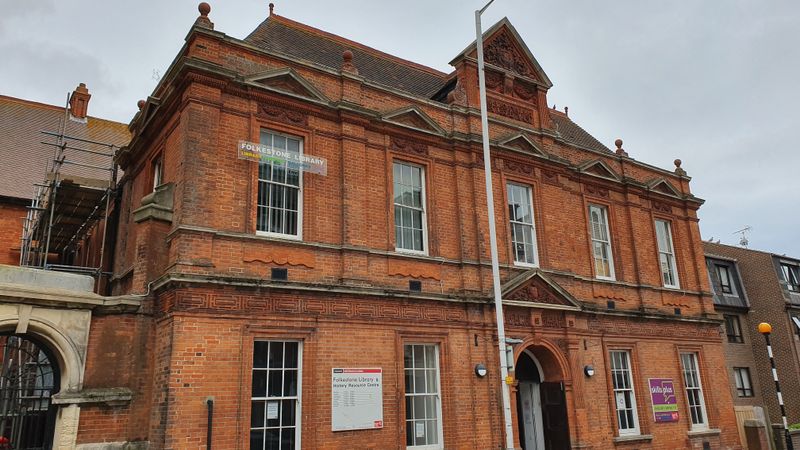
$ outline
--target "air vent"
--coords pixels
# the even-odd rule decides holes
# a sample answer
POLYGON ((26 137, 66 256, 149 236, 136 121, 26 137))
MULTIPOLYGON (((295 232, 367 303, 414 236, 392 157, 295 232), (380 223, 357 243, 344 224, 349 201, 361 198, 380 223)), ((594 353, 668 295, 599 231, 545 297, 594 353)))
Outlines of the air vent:
POLYGON ((611 300, 608 300, 607 303, 607 309, 614 309, 616 308, 615 301, 611 300))
POLYGON ((272 268, 271 271, 271 280, 287 281, 288 279, 288 270, 285 268, 272 268))
POLYGON ((682 314, 681 309, 682 308, 674 308, 674 314, 676 315, 680 315, 682 314))
POLYGON ((416 292, 421 292, 422 288, 422 286, 421 281, 414 280, 410 280, 412 281, 409 281, 409 291, 416 292))

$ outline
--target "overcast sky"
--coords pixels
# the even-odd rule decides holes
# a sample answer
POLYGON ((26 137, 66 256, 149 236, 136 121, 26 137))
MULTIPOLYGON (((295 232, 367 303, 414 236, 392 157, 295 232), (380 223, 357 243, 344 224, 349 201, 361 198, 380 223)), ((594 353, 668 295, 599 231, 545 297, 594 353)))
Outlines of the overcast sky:
MULTIPOLYGON (((800 3, 795 0, 760 1, 712 0, 497 0, 484 15, 484 30, 507 15, 554 84, 548 95, 550 105, 569 106, 571 118, 609 147, 620 137, 631 157, 671 170, 677 157, 692 178, 693 193, 707 201, 700 210, 702 237, 736 245, 740 237, 733 232, 750 225, 750 247, 800 257, 798 193, 800 189, 800 32, 800 3)), ((60 105, 78 82, 86 82, 93 96, 89 108, 89 114, 128 123, 135 112, 137 99, 146 98, 175 56, 197 14, 197 1, 0 0, 0 94, 60 105)), ((338 1, 276 0, 275 13, 450 73, 448 62, 474 38, 474 12, 483 2, 470 0, 338 1)), ((268 15, 268 0, 210 1, 216 30, 242 39, 268 15)))

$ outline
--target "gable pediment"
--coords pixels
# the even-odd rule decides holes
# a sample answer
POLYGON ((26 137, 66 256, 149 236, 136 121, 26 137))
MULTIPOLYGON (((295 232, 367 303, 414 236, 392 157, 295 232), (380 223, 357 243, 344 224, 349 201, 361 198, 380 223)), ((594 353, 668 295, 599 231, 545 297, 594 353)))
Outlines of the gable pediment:
POLYGON ((405 127, 437 134, 445 134, 445 131, 426 114, 416 106, 410 106, 384 114, 382 118, 384 121, 405 127))
MULTIPOLYGON (((548 88, 552 87, 552 83, 516 30, 507 18, 503 18, 483 33, 484 60, 487 64, 511 73, 517 76, 529 79, 548 88)), ((477 58, 476 41, 469 45, 449 64, 454 64, 463 57, 477 58)))
POLYGON ((661 178, 648 183, 648 190, 673 197, 681 198, 681 193, 667 181, 665 179, 661 178))
POLYGON ((503 300, 541 306, 546 305, 559 309, 581 309, 581 304, 570 294, 538 269, 532 269, 523 273, 511 280, 503 287, 502 296, 503 300))
POLYGON ((246 83, 271 90, 314 101, 327 103, 328 99, 313 85, 290 68, 286 68, 254 74, 245 78, 246 83))
POLYGON ((621 181, 621 177, 602 160, 596 160, 582 164, 579 168, 580 173, 614 181, 621 181))
POLYGON ((502 146, 541 156, 545 157, 549 156, 542 150, 529 138, 524 133, 518 133, 520 134, 513 135, 499 142, 499 145, 502 146))

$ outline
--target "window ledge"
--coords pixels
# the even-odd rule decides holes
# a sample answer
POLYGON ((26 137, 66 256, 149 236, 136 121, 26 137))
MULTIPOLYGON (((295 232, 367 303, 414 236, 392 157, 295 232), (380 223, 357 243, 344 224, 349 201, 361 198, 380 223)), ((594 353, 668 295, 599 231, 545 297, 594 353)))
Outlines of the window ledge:
POLYGON ((614 443, 621 443, 638 442, 653 441, 653 434, 647 434, 645 435, 626 435, 614 437, 613 440, 614 443))
POLYGON ((706 429, 704 430, 691 430, 686 433, 689 438, 694 438, 721 435, 721 429, 706 429))

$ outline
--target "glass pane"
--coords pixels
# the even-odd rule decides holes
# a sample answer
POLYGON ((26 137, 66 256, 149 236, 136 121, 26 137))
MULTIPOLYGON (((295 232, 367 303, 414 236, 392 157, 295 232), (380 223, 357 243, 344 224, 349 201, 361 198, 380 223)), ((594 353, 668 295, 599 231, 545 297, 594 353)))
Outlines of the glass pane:
POLYGON ((280 429, 269 429, 265 431, 265 450, 280 450, 280 429))
POLYGON ((426 367, 425 364, 425 346, 421 345, 414 345, 414 368, 422 368, 426 367))
POLYGON ((284 370, 283 387, 283 396, 297 396, 297 382, 298 374, 297 370, 284 370))
POLYGON ((403 241, 404 245, 402 248, 408 249, 411 250, 415 250, 413 243, 413 230, 410 228, 403 228, 403 241))
POLYGON ((284 342, 270 342, 269 355, 269 368, 274 369, 283 367, 283 350, 284 342))
POLYGON ((265 397, 267 390, 267 371, 263 370, 257 370, 253 371, 252 378, 252 397, 265 397))
POLYGON ((281 423, 282 426, 294 426, 296 419, 296 400, 282 400, 281 423))
POLYGON ((411 393, 415 392, 414 389, 414 382, 413 371, 411 370, 405 370, 405 392, 407 393, 411 393))
POLYGON ((409 446, 413 446, 415 441, 414 436, 414 430, 413 421, 409 421, 407 422, 406 423, 406 445, 409 446))
POLYGON ((280 150, 286 149, 286 137, 277 135, 273 135, 273 146, 277 149, 282 149, 280 150))
POLYGON ((419 251, 423 251, 423 234, 421 229, 418 229, 413 231, 413 249, 419 251))
POLYGON ((426 422, 426 436, 428 444, 434 444, 438 443, 437 426, 437 420, 430 420, 426 422))
POLYGON ((427 418, 425 404, 426 396, 413 396, 414 402, 414 415, 415 413, 414 419, 418 419, 416 420, 427 418))
POLYGON ((401 180, 401 165, 397 163, 393 163, 393 180, 396 187, 401 180))
POLYGON ((407 346, 404 346, 404 367, 407 368, 412 368, 413 366, 413 346, 409 345, 405 345, 407 346))
POLYGON ((294 442, 295 432, 295 428, 283 428, 282 433, 281 450, 294 450, 295 446, 294 442))
POLYGON ((412 186, 419 187, 423 186, 422 185, 421 174, 422 169, 418 167, 414 167, 412 170, 412 181, 411 179, 412 186))
POLYGON ((415 417, 414 407, 413 396, 407 396, 405 400, 406 400, 406 418, 407 420, 412 419, 415 417))
POLYGON ((264 430, 250 430, 250 450, 262 450, 264 447, 264 430))
POLYGON ((426 384, 425 370, 416 369, 414 372, 414 377, 415 393, 423 393, 428 392, 428 388, 426 384))
POLYGON ((425 346, 425 368, 432 369, 436 367, 436 350, 434 346, 425 346))
POLYGON ((259 401, 252 402, 251 415, 251 427, 255 428, 260 427, 264 427, 265 409, 266 408, 265 403, 267 402, 259 401))
POLYGON ((284 367, 289 368, 298 368, 298 342, 286 342, 285 344, 284 367))
POLYGON ((257 341, 254 343, 253 360, 253 368, 267 368, 267 359, 268 343, 264 341, 257 341))
POLYGON ((270 397, 278 397, 282 396, 282 370, 269 370, 268 395, 270 397))
POLYGON ((298 152, 299 154, 299 143, 300 141, 296 139, 289 138, 288 140, 287 138, 287 150, 294 152, 298 152))
POLYGON ((425 396, 425 414, 426 418, 436 418, 436 400, 435 396, 425 396))

